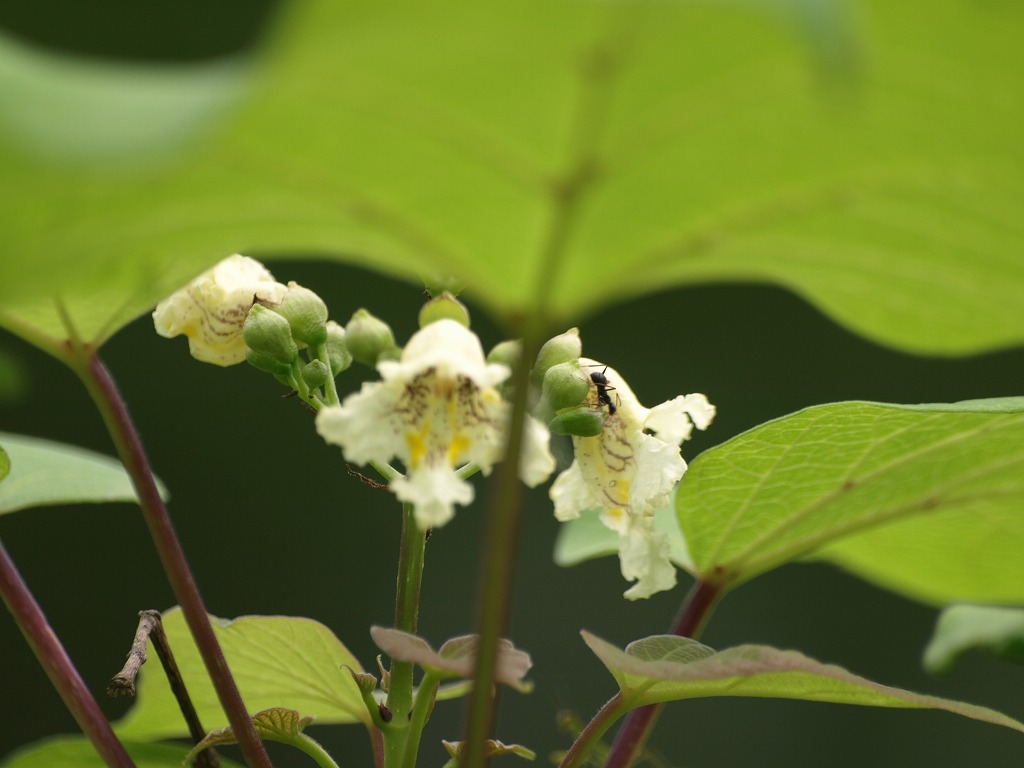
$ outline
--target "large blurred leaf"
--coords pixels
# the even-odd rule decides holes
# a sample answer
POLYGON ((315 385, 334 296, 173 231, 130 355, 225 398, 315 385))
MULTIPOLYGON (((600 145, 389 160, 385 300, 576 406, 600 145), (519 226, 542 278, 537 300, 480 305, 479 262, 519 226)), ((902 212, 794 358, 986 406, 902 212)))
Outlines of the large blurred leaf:
MULTIPOLYGON (((250 714, 273 708, 290 708, 315 717, 318 723, 338 723, 369 722, 369 717, 349 670, 362 671, 359 663, 327 627, 311 619, 275 616, 248 616, 229 621, 214 619, 214 630, 250 714)), ((156 739, 187 736, 187 729, 163 672, 157 664, 150 663, 143 669, 136 703, 116 728, 119 735, 132 739, 156 739)), ((164 614, 164 628, 187 689, 204 728, 211 730, 226 727, 227 722, 179 608, 164 614)), ((158 658, 150 647, 149 658, 158 658)))
MULTIPOLYGON (((31 507, 89 502, 135 502, 137 498, 134 488, 122 464, 115 459, 77 447, 40 439, 0 432, 0 444, 10 460, 10 474, 0 485, 0 515, 31 507)), ((166 499, 169 494, 158 480, 161 496, 166 499)), ((0 479, 4 473, 0 469, 0 479)))
MULTIPOLYGON (((686 281, 767 279, 789 286, 863 334, 914 350, 959 352, 1021 342, 1024 280, 1019 213, 1024 183, 1021 143, 1024 6, 1018 3, 965 3, 958 0, 868 0, 855 4, 785 0, 755 3, 540 0, 480 4, 457 0, 430 4, 308 1, 293 6, 245 108, 221 128, 175 154, 52 166, 12 142, 0 150, 5 176, 0 233, 0 322, 41 344, 64 334, 51 300, 59 295, 83 338, 100 340, 203 268, 231 252, 321 252, 397 274, 460 274, 477 300, 502 314, 539 309, 557 323, 613 300, 686 281)), ((24 74, 21 58, 5 56, 8 84, 24 74)), ((211 65, 204 93, 217 93, 225 72, 211 65)), ((51 134, 75 141, 74 121, 55 122, 51 134)))
POLYGON ((885 538, 890 526, 907 525, 924 536, 910 557, 894 557, 891 550, 872 551, 855 544, 865 571, 875 567, 896 576, 884 584, 898 590, 904 580, 918 581, 942 570, 951 574, 936 585, 932 594, 946 591, 967 599, 986 600, 994 589, 1006 600, 1024 601, 1024 559, 1020 555, 1024 538, 1024 398, 1006 398, 945 405, 904 406, 855 402, 816 406, 764 424, 702 454, 693 462, 676 495, 677 512, 698 576, 721 585, 732 585, 839 540, 836 548, 823 551, 860 572, 856 558, 842 558, 844 538, 872 529, 851 542, 867 541, 870 535, 885 538))
MULTIPOLYGON (((106 764, 85 736, 59 736, 33 743, 17 750, 0 763, 1 768, 105 768, 106 764)), ((183 744, 174 745, 147 743, 125 742, 126 749, 138 768, 181 768, 189 748, 183 744)), ((224 768, 237 768, 238 764, 220 756, 220 765, 224 768)))
POLYGON ((716 696, 765 697, 898 708, 926 708, 942 710, 1024 732, 1024 724, 992 709, 881 685, 851 673, 837 666, 821 663, 796 652, 755 645, 743 645, 717 652, 689 638, 667 635, 649 637, 633 642, 624 651, 584 631, 584 640, 614 676, 628 704, 633 707, 678 700, 716 696))

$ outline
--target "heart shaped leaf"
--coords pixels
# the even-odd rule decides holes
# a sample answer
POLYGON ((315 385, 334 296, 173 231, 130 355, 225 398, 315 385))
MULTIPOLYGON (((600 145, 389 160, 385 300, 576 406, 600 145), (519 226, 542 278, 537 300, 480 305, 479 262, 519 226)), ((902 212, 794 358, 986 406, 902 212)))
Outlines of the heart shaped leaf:
MULTIPOLYGON (((322 723, 368 723, 369 719, 359 691, 348 670, 362 670, 357 661, 326 626, 310 619, 274 616, 248 616, 229 621, 212 618, 214 630, 243 699, 250 712, 280 708, 286 708, 308 713, 322 723)), ((118 734, 131 739, 157 739, 186 736, 187 730, 162 669, 151 664, 142 669, 137 702, 116 727, 118 734)), ((227 722, 180 610, 176 608, 164 613, 164 629, 187 689, 203 726, 208 729, 224 728, 227 722)), ((156 656, 150 646, 149 655, 154 660, 156 656)))
POLYGON ((859 402, 815 406, 764 424, 698 456, 684 477, 676 496, 677 512, 697 576, 723 587, 738 584, 768 569, 827 547, 815 556, 835 558, 856 572, 895 574, 893 579, 876 579, 892 589, 901 589, 901 577, 912 579, 945 569, 951 573, 931 593, 952 590, 963 599, 987 599, 994 590, 1004 599, 1024 600, 1024 560, 1019 555, 1024 526, 1024 398, 1007 398, 942 405, 905 406, 859 402), (885 548, 873 550, 863 544, 902 530, 902 522, 923 537, 912 557, 896 558, 885 548), (979 559, 980 541, 996 543, 979 559), (931 540, 944 542, 944 547, 931 548, 931 540), (847 554, 855 547, 859 559, 847 554))
POLYGON ((612 673, 630 707, 687 699, 717 696, 765 697, 898 708, 937 709, 1024 732, 1023 723, 988 708, 884 686, 851 673, 837 666, 821 663, 795 651, 785 651, 758 645, 743 645, 717 652, 691 639, 668 635, 654 636, 633 642, 623 650, 584 631, 584 641, 612 673))
MULTIPOLYGON (((16 750, 0 763, 1 768, 106 768, 106 764, 89 741, 83 736, 58 736, 39 741, 16 750)), ((188 750, 185 745, 178 745, 125 741, 124 745, 137 768, 181 768, 188 750)), ((223 758, 219 759, 222 768, 241 768, 238 763, 223 758)))
MULTIPOLYGON (((0 465, 8 457, 10 472, 0 487, 0 515, 32 507, 94 502, 137 502, 137 497, 133 486, 121 463, 115 459, 77 447, 45 440, 0 432, 0 444, 6 452, 6 456, 0 456, 0 465)), ((158 483, 162 498, 167 499, 169 495, 163 485, 158 483)), ((0 468, 0 480, 4 474, 0 468)))

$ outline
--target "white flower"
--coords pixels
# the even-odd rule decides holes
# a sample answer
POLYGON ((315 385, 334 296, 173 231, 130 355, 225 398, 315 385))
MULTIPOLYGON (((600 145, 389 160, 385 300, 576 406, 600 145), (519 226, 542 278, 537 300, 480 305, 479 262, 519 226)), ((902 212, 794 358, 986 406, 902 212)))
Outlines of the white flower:
POLYGON ((242 334, 243 326, 253 304, 257 302, 271 304, 279 303, 289 288, 275 281, 272 274, 257 260, 236 254, 225 259, 156 306, 153 317, 157 334, 169 338, 184 334, 188 337, 190 352, 195 359, 223 366, 236 364, 245 361, 246 347, 242 334))
MULTIPOLYGON (((653 526, 654 513, 669 504, 671 493, 688 467, 680 455, 679 444, 690 437, 693 427, 704 430, 715 416, 715 409, 703 394, 680 396, 650 409, 643 407, 624 380, 612 369, 582 357, 581 366, 602 370, 608 381, 607 394, 615 405, 615 413, 609 413, 601 433, 594 437, 573 437, 575 459, 569 468, 560 474, 550 489, 556 518, 565 521, 577 518, 584 510, 599 509, 605 525, 619 534, 621 571, 626 580, 637 581, 624 595, 631 600, 673 587, 676 581, 675 570, 669 559, 669 542, 666 534, 653 526)), ((595 408, 603 407, 598 399, 598 387, 592 386, 588 404, 595 408)))
MULTIPOLYGON (((506 365, 486 362, 478 337, 456 321, 444 319, 427 325, 411 338, 399 361, 381 361, 377 367, 383 380, 368 383, 338 406, 321 409, 317 417, 317 430, 327 442, 341 446, 347 460, 357 463, 388 462, 397 456, 408 474, 391 482, 391 488, 401 500, 413 504, 418 525, 424 529, 442 525, 454 515, 454 504, 465 505, 473 501, 473 487, 456 473, 458 468, 473 462, 486 474, 504 453, 511 406, 501 398, 496 387, 511 374, 506 365)), ((520 477, 531 487, 543 482, 554 469, 554 460, 548 449, 547 427, 531 419, 524 432, 520 477)))

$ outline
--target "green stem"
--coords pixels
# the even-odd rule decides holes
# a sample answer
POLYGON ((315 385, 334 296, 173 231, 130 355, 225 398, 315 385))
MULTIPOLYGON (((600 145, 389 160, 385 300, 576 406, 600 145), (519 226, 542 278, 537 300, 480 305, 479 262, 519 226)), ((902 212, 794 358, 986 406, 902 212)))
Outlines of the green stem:
POLYGON ((415 768, 417 759, 419 745, 424 728, 433 710, 440 679, 437 675, 428 672, 424 675, 416 695, 411 717, 402 768, 415 768))
POLYGON ((511 590, 521 514, 522 488, 517 475, 528 396, 529 370, 546 332, 547 317, 568 250, 568 243, 585 194, 594 188, 599 175, 598 149, 611 91, 610 84, 617 70, 624 18, 620 11, 610 13, 607 40, 598 43, 583 55, 579 99, 574 109, 568 160, 563 171, 552 180, 548 190, 551 213, 541 245, 534 291, 536 312, 524 323, 522 362, 516 369, 512 383, 515 396, 506 455, 491 489, 492 495, 484 541, 479 608, 479 650, 460 765, 476 768, 485 764, 484 742, 490 737, 494 724, 496 703, 492 693, 498 638, 507 634, 511 590))
MULTIPOLYGON (((335 379, 333 375, 329 375, 324 387, 325 396, 324 400, 324 404, 328 406, 338 405, 340 401, 337 390, 335 379)), ((331 365, 326 343, 316 348, 315 352, 316 358, 323 362, 327 367, 329 372, 331 372, 331 365)))
POLYGON ((133 762, 115 735, 99 707, 21 576, 5 548, 0 542, 0 595, 26 640, 67 707, 83 732, 89 739, 106 764, 112 768, 134 768, 133 762))
POLYGON ((294 741, 290 743, 314 759, 321 768, 339 768, 338 764, 320 744, 308 736, 303 733, 294 741))
MULTIPOLYGON (((661 711, 663 704, 651 704, 632 710, 626 718, 614 742, 603 768, 629 768, 643 749, 661 711)), ((720 586, 699 580, 690 591, 671 630, 672 634, 696 639, 700 634, 722 592, 720 586)))
MULTIPOLYGON (((402 532, 396 589, 395 628, 413 635, 417 632, 420 596, 424 565, 426 536, 416 523, 413 504, 403 504, 402 532)), ((386 705, 391 714, 391 720, 382 728, 385 746, 385 765, 394 768, 402 765, 410 732, 410 717, 413 711, 413 688, 414 666, 411 662, 393 661, 390 672, 390 686, 386 705)))
POLYGON ((523 363, 514 370, 513 389, 515 395, 505 457, 489 490, 490 496, 482 552, 478 606, 478 626, 479 642, 465 737, 459 764, 465 766, 481 766, 485 763, 484 743, 491 735, 495 718, 496 700, 493 692, 498 639, 507 635, 513 578, 521 518, 523 492, 518 470, 522 447, 523 428, 526 416, 530 362, 536 357, 543 334, 538 328, 530 328, 523 341, 523 363))
POLYGON ((67 359, 70 366, 80 377, 100 412, 115 445, 119 456, 133 482, 143 514, 161 562, 199 651, 216 692, 235 734, 246 762, 252 768, 272 768, 270 761, 250 719, 212 628, 203 602, 166 508, 163 503, 141 441, 121 396, 109 372, 89 345, 68 345, 74 347, 67 359))

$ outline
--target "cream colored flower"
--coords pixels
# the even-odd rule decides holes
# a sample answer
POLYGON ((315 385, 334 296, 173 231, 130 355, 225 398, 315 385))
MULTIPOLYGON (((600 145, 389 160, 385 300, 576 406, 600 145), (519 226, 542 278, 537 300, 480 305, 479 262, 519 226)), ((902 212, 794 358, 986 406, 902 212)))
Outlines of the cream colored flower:
POLYGON ((273 276, 259 261, 236 254, 227 258, 157 305, 153 317, 157 334, 169 338, 184 334, 188 337, 191 355, 198 360, 224 366, 236 364, 245 361, 246 349, 242 334, 243 326, 253 303, 275 304, 280 302, 289 288, 274 280, 273 276))
MULTIPOLYGON (((615 404, 615 412, 608 415, 601 433, 594 437, 573 437, 575 458, 570 467, 559 475, 550 490, 557 520, 565 521, 577 518, 584 510, 599 509, 605 525, 619 534, 621 570, 625 579, 636 582, 624 595, 631 600, 673 587, 676 581, 675 570, 669 559, 669 542, 666 534, 653 526, 654 513, 669 504, 671 493, 688 468, 679 451, 680 443, 689 438, 693 428, 706 429, 715 415, 715 409, 703 394, 680 396, 650 409, 643 407, 627 384, 616 371, 586 358, 580 358, 581 366, 603 371, 608 381, 607 394, 615 404)), ((600 403, 596 385, 589 396, 589 405, 594 408, 609 407, 600 403)))
MULTIPOLYGON (((317 430, 327 442, 341 446, 347 460, 360 464, 385 463, 397 458, 405 466, 406 476, 393 480, 390 486, 400 500, 413 504, 418 525, 424 529, 442 525, 454 516, 454 505, 468 505, 474 498, 473 487, 456 473, 465 464, 477 464, 485 474, 503 457, 511 409, 495 388, 511 374, 508 366, 486 362, 478 337, 456 321, 444 319, 427 325, 412 337, 398 361, 381 361, 377 366, 383 380, 364 384, 360 391, 347 397, 341 405, 322 409, 317 416, 317 430)), ((532 419, 525 430, 520 475, 530 487, 544 481, 554 469, 554 460, 549 451, 547 428, 532 419)))

